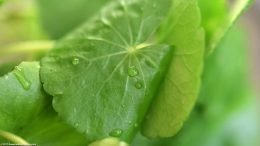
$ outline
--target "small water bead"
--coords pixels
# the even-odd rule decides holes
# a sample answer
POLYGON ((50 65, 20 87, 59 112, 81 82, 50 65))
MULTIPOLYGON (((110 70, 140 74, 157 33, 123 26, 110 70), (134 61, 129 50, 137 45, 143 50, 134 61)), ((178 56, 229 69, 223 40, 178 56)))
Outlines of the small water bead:
POLYGON ((132 66, 128 68, 128 74, 130 77, 134 77, 138 75, 139 73, 136 67, 134 66, 132 66))
POLYGON ((77 127, 79 126, 79 123, 75 123, 74 126, 77 127))
POLYGON ((141 89, 143 86, 144 85, 140 82, 137 82, 135 85, 135 86, 137 89, 141 89))
POLYGON ((78 65, 79 63, 79 59, 77 58, 73 58, 72 63, 74 65, 78 65))
POLYGON ((89 134, 89 129, 86 129, 85 132, 85 134, 89 134))
POLYGON ((137 123, 135 123, 134 126, 136 128, 138 128, 139 124, 137 123))
POLYGON ((126 106, 125 104, 121 104, 121 105, 124 109, 126 106))
POLYGON ((126 1, 124 0, 120 0, 120 2, 121 6, 125 7, 126 5, 126 1))
POLYGON ((9 79, 9 77, 10 76, 6 75, 5 74, 4 79, 8 80, 6 79, 9 79))
POLYGON ((119 137, 123 134, 123 130, 119 129, 116 129, 112 130, 109 134, 109 136, 115 137, 119 137))
POLYGON ((75 108, 73 108, 73 112, 76 113, 77 113, 77 109, 75 108))
POLYGON ((29 90, 31 86, 31 84, 26 78, 24 74, 24 72, 22 68, 18 66, 16 66, 14 70, 14 74, 16 78, 25 90, 29 90))
POLYGON ((102 17, 101 20, 103 24, 107 26, 111 26, 111 23, 106 17, 102 17))
POLYGON ((154 3, 153 6, 153 8, 156 8, 157 7, 157 3, 154 3))
POLYGON ((57 91, 53 94, 56 96, 60 96, 63 95, 63 91, 57 91))
POLYGON ((112 17, 117 18, 122 15, 124 15, 122 13, 118 11, 114 11, 113 13, 112 11, 112 17))

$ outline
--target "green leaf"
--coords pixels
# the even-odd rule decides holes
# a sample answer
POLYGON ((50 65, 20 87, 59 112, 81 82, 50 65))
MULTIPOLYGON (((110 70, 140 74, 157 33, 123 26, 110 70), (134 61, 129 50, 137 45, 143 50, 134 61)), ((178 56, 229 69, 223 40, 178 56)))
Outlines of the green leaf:
POLYGON ((92 141, 101 139, 110 136, 119 137, 127 142, 131 141, 143 119, 149 105, 153 97, 171 58, 172 52, 168 45, 157 44, 153 39, 154 33, 166 15, 171 4, 170 0, 159 1, 157 0, 121 0, 110 4, 102 10, 101 14, 88 21, 83 27, 60 42, 42 61, 41 78, 44 84, 45 91, 54 96, 53 102, 53 106, 60 116, 79 131, 85 134, 87 139, 92 141))
POLYGON ((206 5, 205 2, 207 0, 200 0, 201 2, 202 15, 204 27, 206 30, 208 35, 207 38, 206 54, 211 54, 214 50, 219 44, 230 28, 231 28, 241 15, 246 9, 253 1, 254 0, 234 0, 230 9, 231 10, 225 10, 228 4, 222 0, 217 0, 213 2, 209 2, 208 1, 206 5), (209 28, 212 23, 215 24, 214 28, 209 28), (220 8, 221 9, 212 10, 217 7, 216 6, 220 8), (219 13, 216 12, 218 11, 219 13))
POLYGON ((0 78, 0 118, 0 129, 11 131, 16 130, 24 126, 29 122, 30 122, 32 118, 38 115, 44 107, 46 103, 45 98, 46 94, 42 91, 42 87, 40 83, 39 76, 39 63, 23 63, 16 67, 14 71, 0 78))
MULTIPOLYGON (((40 67, 38 62, 25 62, 20 65, 16 67, 14 71, 0 78, 0 130, 4 130, 18 135, 27 141, 31 143, 35 143, 41 145, 83 145, 87 143, 84 137, 62 121, 58 117, 58 116, 52 108, 51 103, 51 98, 43 91, 41 83, 39 77, 39 69, 40 67)), ((3 140, 0 136, 0 142, 8 142, 7 140, 3 140)))
POLYGON ((150 109, 143 125, 142 133, 146 136, 153 138, 158 137, 170 137, 176 134, 181 128, 184 122, 188 117, 196 100, 200 85, 200 78, 203 64, 204 48, 204 33, 200 25, 200 15, 197 0, 174 0, 169 16, 158 35, 161 41, 171 44, 176 48, 168 73, 165 78, 158 95, 154 101, 150 109))
POLYGON ((104 6, 107 2, 112 1, 110 0, 94 0, 96 1, 90 0, 37 0, 38 2, 39 9, 41 21, 44 28, 49 34, 51 37, 56 39, 61 37, 75 29, 76 27, 80 25, 88 19, 90 18, 104 6))
MULTIPOLYGON (((45 107, 44 111, 40 112, 42 113, 36 117, 33 118, 31 123, 30 121, 26 126, 21 128, 18 132, 19 136, 20 135, 29 142, 32 143, 45 146, 64 146, 68 145, 73 146, 78 146, 87 145, 87 141, 83 135, 75 130, 74 128, 66 123, 58 117, 57 113, 54 111, 51 105, 51 101, 50 103, 49 101, 48 106, 45 107)), ((47 98, 51 99, 50 97, 47 98)))

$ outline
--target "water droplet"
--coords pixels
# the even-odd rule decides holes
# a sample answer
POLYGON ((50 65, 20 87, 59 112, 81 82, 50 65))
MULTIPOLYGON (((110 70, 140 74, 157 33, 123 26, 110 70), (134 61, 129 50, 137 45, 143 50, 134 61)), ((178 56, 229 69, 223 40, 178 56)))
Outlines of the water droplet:
POLYGON ((123 131, 124 130, 119 129, 116 129, 112 130, 109 134, 110 136, 115 137, 120 137, 122 135, 123 131))
POLYGON ((25 76, 22 68, 18 66, 16 66, 14 70, 14 74, 17 79, 22 86, 25 90, 29 90, 31 86, 31 83, 27 80, 25 76))
POLYGON ((126 1, 124 0, 120 0, 120 3, 122 7, 125 7, 126 5, 126 1))
POLYGON ((5 79, 7 80, 9 77, 8 75, 5 75, 4 78, 5 79))
POLYGON ((139 124, 137 123, 135 123, 134 126, 136 128, 138 128, 139 124))
POLYGON ((57 91, 53 94, 56 96, 60 96, 63 95, 63 91, 57 91))
POLYGON ((157 6, 157 4, 155 2, 153 5, 153 8, 156 8, 157 6))
POLYGON ((77 58, 73 58, 72 63, 74 65, 75 65, 79 64, 79 59, 77 58))
POLYGON ((143 86, 144 85, 140 82, 137 82, 135 85, 135 86, 137 89, 141 89, 143 86))
POLYGON ((115 18, 118 18, 121 14, 121 13, 117 11, 113 11, 115 12, 112 12, 112 16, 115 18))
POLYGON ((75 123, 74 126, 77 128, 79 125, 79 123, 75 123))
POLYGON ((86 129, 85 132, 85 134, 89 134, 89 129, 86 129))
POLYGON ((130 126, 133 122, 132 121, 128 121, 128 123, 130 126))
POLYGON ((102 23, 103 23, 108 26, 111 26, 111 22, 105 17, 102 17, 101 19, 102 23))
POLYGON ((128 74, 130 77, 134 77, 138 75, 139 73, 135 66, 132 66, 128 68, 128 74))

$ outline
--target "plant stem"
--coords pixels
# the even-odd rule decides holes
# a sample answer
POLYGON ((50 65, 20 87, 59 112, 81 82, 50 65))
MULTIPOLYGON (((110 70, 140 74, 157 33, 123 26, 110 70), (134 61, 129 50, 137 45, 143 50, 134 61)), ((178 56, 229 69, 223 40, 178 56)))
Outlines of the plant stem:
POLYGON ((28 146, 29 143, 20 137, 12 133, 6 131, 0 130, 0 136, 16 144, 23 144, 23 145, 27 144, 28 146))
POLYGON ((26 42, 18 43, 3 47, 4 48, 0 48, 0 65, 3 64, 10 62, 14 62, 39 60, 40 59, 39 56, 41 56, 41 57, 52 48, 54 47, 55 41, 29 41, 31 42, 26 42))
POLYGON ((25 42, 14 44, 0 50, 0 57, 13 55, 24 54, 33 54, 39 52, 46 52, 50 50, 54 45, 55 42, 53 41, 32 41, 28 42, 25 42))

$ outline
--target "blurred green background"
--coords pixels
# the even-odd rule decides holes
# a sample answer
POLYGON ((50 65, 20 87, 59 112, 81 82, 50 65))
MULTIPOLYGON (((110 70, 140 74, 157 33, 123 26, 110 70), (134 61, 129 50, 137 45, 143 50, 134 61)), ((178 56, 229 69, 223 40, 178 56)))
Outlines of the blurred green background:
MULTIPOLYGON (((190 117, 178 135, 172 138, 161 140, 150 140, 138 135, 134 142, 134 146, 260 146, 260 60, 260 0, 256 0, 254 4, 246 14, 229 32, 214 54, 205 59, 205 67, 202 79, 202 86, 198 101, 190 117)), ((1 76, 13 69, 14 66, 25 60, 38 60, 43 54, 31 54, 27 52, 21 52, 17 54, 5 55, 1 53, 16 46, 27 46, 23 42, 36 43, 41 43, 48 46, 48 42, 59 39, 77 27, 94 13, 100 9, 100 3, 108 0, 97 0, 97 5, 91 5, 91 0, 62 0, 45 0, 0 0, 0 75, 1 76)))

